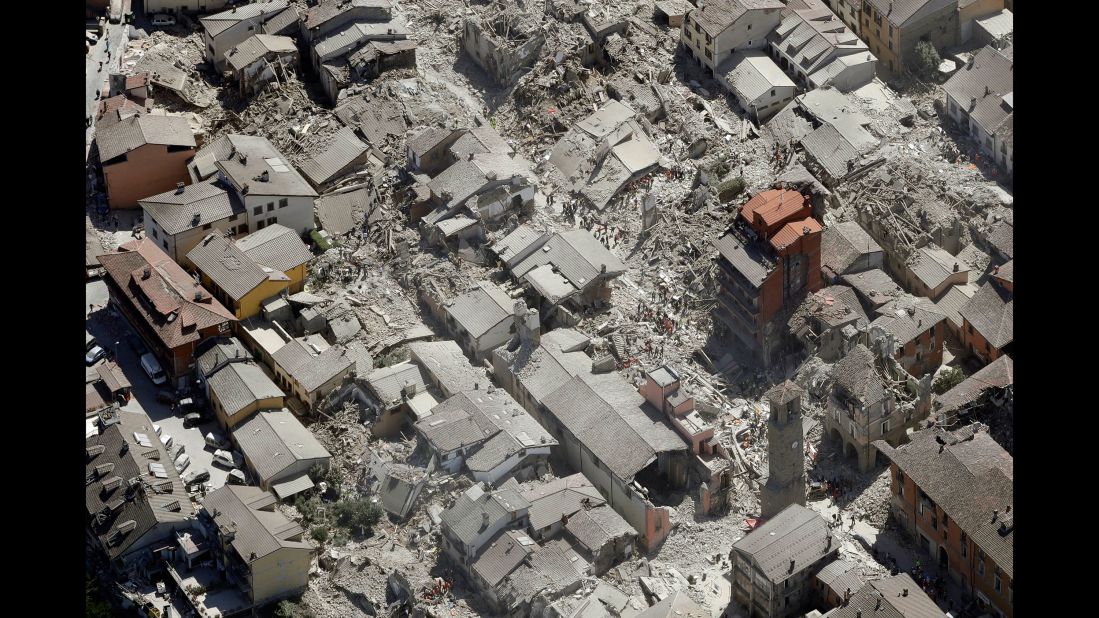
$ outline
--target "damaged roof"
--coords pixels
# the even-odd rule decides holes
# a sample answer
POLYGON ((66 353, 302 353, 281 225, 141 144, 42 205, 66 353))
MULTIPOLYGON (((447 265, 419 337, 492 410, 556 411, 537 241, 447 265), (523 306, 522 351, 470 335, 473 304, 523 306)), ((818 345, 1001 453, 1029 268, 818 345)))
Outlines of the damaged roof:
POLYGON ((427 390, 427 382, 421 372, 420 368, 416 363, 406 362, 375 369, 370 375, 366 376, 366 383, 383 404, 394 405, 402 400, 404 386, 412 386, 417 394, 427 390))
POLYGON ((940 507, 960 529, 1009 576, 1013 577, 1013 490, 1013 458, 989 435, 985 426, 975 423, 952 432, 939 428, 926 429, 910 434, 911 441, 896 449, 880 439, 873 444, 940 507))
POLYGON ((227 186, 216 179, 185 186, 182 191, 174 189, 137 201, 144 210, 166 234, 175 235, 199 226, 246 214, 245 207, 235 192, 227 190, 227 186))
POLYGON ((492 384, 486 376, 483 368, 471 364, 455 341, 451 340, 442 341, 417 341, 407 344, 412 360, 422 367, 438 386, 446 397, 464 391, 487 388, 492 384))
POLYGON ((721 257, 725 259, 730 265, 734 269, 746 278, 753 287, 760 288, 774 267, 768 261, 755 243, 746 244, 734 235, 730 233, 723 236, 716 241, 715 245, 721 257))
POLYGON ((797 88, 794 83, 764 51, 750 49, 735 52, 722 61, 715 71, 732 89, 741 99, 749 103, 753 103, 775 88, 797 88))
POLYGON ((538 546, 531 538, 521 531, 513 530, 503 530, 496 534, 489 542, 481 554, 471 565, 472 570, 490 587, 494 587, 523 562, 538 546))
POLYGON ((442 513, 441 517, 444 528, 447 529, 466 545, 471 545, 480 533, 497 522, 514 514, 526 511, 530 505, 515 489, 499 489, 488 493, 480 483, 471 487, 460 495, 451 507, 442 513), (486 527, 484 514, 488 516, 486 527))
POLYGON ((842 276, 842 281, 856 290, 861 300, 869 305, 872 309, 882 306, 903 295, 903 291, 890 276, 880 269, 872 269, 864 272, 842 276))
POLYGON ((372 202, 368 187, 337 194, 330 194, 317 199, 315 203, 316 216, 321 227, 336 237, 349 233, 358 227, 362 220, 371 209, 372 202))
POLYGON ((860 157, 859 151, 832 123, 824 123, 802 140, 802 145, 806 152, 834 179, 840 179, 846 176, 852 168, 852 163, 860 157))
POLYGON ((636 535, 636 531, 610 506, 606 504, 592 508, 585 508, 579 511, 569 519, 565 527, 575 540, 585 549, 594 554, 600 552, 604 546, 622 537, 636 535))
POLYGON ((837 275, 841 275, 853 268, 869 269, 870 265, 870 255, 882 253, 882 247, 855 221, 847 221, 830 226, 824 229, 821 239, 821 266, 828 268, 837 275))
POLYGON ((610 277, 614 277, 625 272, 625 265, 593 236, 590 231, 582 229, 572 229, 567 231, 555 233, 537 250, 512 268, 512 274, 520 278, 536 267, 545 264, 550 264, 578 290, 583 290, 597 277, 603 274, 610 277))
POLYGON ((764 396, 771 404, 785 405, 798 398, 804 396, 805 390, 790 380, 786 380, 782 383, 776 385, 766 392, 764 396))
POLYGON ((990 282, 986 282, 960 310, 960 315, 992 346, 998 349, 1002 349, 1013 342, 1013 294, 990 282))
POLYGON ((702 608, 685 592, 681 590, 676 590, 670 595, 636 615, 635 618, 710 618, 710 612, 702 608))
POLYGON ((258 34, 248 38, 227 52, 226 58, 230 66, 237 71, 242 71, 247 67, 263 58, 270 53, 278 54, 297 53, 297 48, 292 37, 258 34))
POLYGON ((812 509, 793 503, 759 527, 733 544, 733 552, 748 555, 773 584, 780 583, 796 573, 816 563, 829 553, 838 552, 839 543, 832 539, 828 523, 822 516, 812 509), (795 569, 790 569, 791 563, 795 569))
POLYGON ((194 148, 196 143, 187 118, 176 116, 140 115, 127 118, 96 131, 96 141, 101 162, 108 163, 117 157, 149 144, 169 146, 177 146, 194 148))
POLYGON ((368 152, 369 146, 358 138, 351 127, 342 127, 332 138, 330 142, 319 151, 301 163, 302 171, 312 184, 318 187, 328 182, 345 170, 368 152))
POLYGON ((870 406, 887 398, 889 394, 884 381, 878 370, 874 355, 867 347, 860 343, 855 346, 841 359, 832 366, 831 375, 837 388, 841 389, 863 406, 870 406))
POLYGON ((317 355, 300 339, 294 338, 272 354, 273 360, 297 381, 307 393, 311 393, 350 368, 353 360, 347 356, 343 347, 338 345, 331 346, 317 355))
POLYGON ((933 302, 924 297, 916 297, 909 295, 904 295, 877 309, 879 316, 871 322, 871 326, 878 326, 893 335, 895 341, 898 346, 902 346, 918 338, 935 327, 941 322, 945 321, 946 317, 933 302))
POLYGON ((582 473, 576 473, 567 477, 554 479, 548 482, 535 481, 528 484, 522 495, 530 503, 529 514, 531 528, 536 531, 545 529, 582 510, 586 507, 594 507, 607 503, 602 495, 582 473))
POLYGON ((966 273, 971 269, 970 265, 937 246, 932 244, 920 248, 910 257, 906 265, 919 280, 927 287, 933 290, 953 275, 957 273, 966 273))
POLYGON ((276 149, 266 138, 258 136, 228 135, 229 152, 222 158, 216 150, 209 153, 216 157, 214 164, 243 194, 246 190, 248 195, 317 197, 317 193, 289 163, 288 159, 276 149), (268 181, 258 180, 265 171, 268 175, 268 181))
POLYGON ((939 412, 945 414, 959 410, 968 405, 979 400, 988 391, 998 389, 1002 389, 1013 386, 1013 361, 1010 356, 1004 355, 998 358, 961 382, 942 395, 935 397, 936 408, 939 412))

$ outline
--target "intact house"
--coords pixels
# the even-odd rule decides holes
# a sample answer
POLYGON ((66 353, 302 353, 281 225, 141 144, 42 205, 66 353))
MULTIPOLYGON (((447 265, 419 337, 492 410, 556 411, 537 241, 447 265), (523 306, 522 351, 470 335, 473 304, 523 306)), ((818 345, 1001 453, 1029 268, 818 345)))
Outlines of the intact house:
POLYGON ((907 440, 907 430, 925 418, 927 410, 913 405, 910 389, 908 385, 899 391, 890 387, 885 376, 891 381, 899 376, 890 375, 890 368, 859 342, 838 362, 832 366, 832 388, 824 418, 824 434, 837 445, 842 444, 844 456, 856 455, 859 471, 865 472, 877 462, 878 449, 875 441, 885 441, 895 446, 907 440))
POLYGON ((183 385, 194 366, 195 349, 203 339, 228 332, 237 318, 149 239, 145 238, 122 244, 116 252, 101 255, 97 258, 106 271, 105 279, 110 295, 110 302, 129 322, 159 362, 167 377, 176 384, 183 385))
POLYGON ((1008 51, 985 46, 973 56, 970 61, 950 78, 943 86, 946 96, 947 112, 962 132, 971 137, 978 145, 981 152, 990 157, 1009 175, 1013 175, 1013 60, 1008 51))
POLYGON ((769 44, 768 51, 782 69, 792 76, 801 89, 808 90, 831 86, 842 92, 847 93, 868 83, 874 79, 877 59, 870 51, 866 43, 861 40, 827 7, 791 11, 768 37, 769 44))
POLYGON ((806 610, 811 600, 810 578, 822 567, 838 557, 841 541, 836 539, 826 520, 813 509, 793 503, 753 531, 733 543, 731 554, 732 605, 747 609, 751 615, 772 618, 800 615, 806 610))
POLYGON ((314 337, 308 342, 296 337, 286 342, 275 351, 270 353, 276 378, 282 386, 308 409, 312 410, 322 403, 325 397, 339 388, 354 368, 354 360, 349 356, 346 348, 338 344, 329 346, 320 338, 314 337))
POLYGON ((312 468, 318 465, 323 471, 329 467, 331 455, 316 438, 288 409, 260 411, 237 426, 232 432, 232 439, 242 454, 247 468, 260 488, 272 492, 281 500, 286 500, 296 494, 313 488, 314 484, 308 475, 312 468))
POLYGON ((821 226, 811 215, 811 204, 802 194, 791 190, 768 190, 753 196, 741 209, 732 226, 717 242, 720 288, 714 314, 726 333, 732 334, 749 355, 767 365, 776 360, 782 340, 780 331, 804 295, 821 288, 821 226))
POLYGON ((701 7, 689 11, 683 22, 680 41, 685 46, 689 56, 716 77, 720 74, 728 72, 719 69, 734 52, 750 50, 762 50, 768 46, 767 37, 781 22, 781 13, 787 6, 778 0, 717 0, 703 3, 701 7))
POLYGON ((891 341, 892 355, 908 373, 918 378, 927 373, 933 373, 942 363, 947 318, 936 305, 927 299, 905 295, 878 308, 877 315, 870 324, 870 329, 880 328, 884 335, 891 341))
POLYGON ((106 189, 108 204, 111 209, 137 208, 139 200, 177 187, 177 183, 188 181, 186 164, 195 154, 196 143, 187 119, 175 116, 136 115, 101 128, 96 132, 96 142, 106 189))
POLYGON ((758 124, 764 123, 783 108, 796 94, 797 86, 764 51, 756 49, 748 49, 741 51, 735 51, 716 69, 715 79, 734 95, 739 106, 758 124))
POLYGON ((933 244, 916 249, 906 262, 906 287, 915 295, 929 298, 934 301, 938 301, 948 289, 954 286, 964 286, 969 282, 970 265, 933 244))
POLYGON ((829 226, 823 230, 821 240, 821 264, 823 277, 830 282, 837 282, 842 276, 877 269, 883 269, 883 252, 881 246, 855 221, 848 221, 829 226))
POLYGON ((311 252, 294 231, 276 223, 235 242, 220 232, 209 233, 188 254, 188 261, 194 264, 201 276, 202 283, 241 320, 261 313, 263 303, 274 296, 297 293, 303 289, 307 263, 312 257, 311 252))
POLYGON ((832 9, 834 13, 838 16, 849 29, 857 35, 861 35, 861 15, 863 0, 822 0, 825 5, 832 9))
POLYGON ((414 424, 415 431, 427 445, 439 468, 453 474, 467 467, 475 481, 496 486, 505 478, 515 478, 520 481, 539 476, 538 470, 547 471, 551 447, 559 444, 504 390, 491 388, 487 390, 474 389, 455 394, 433 408, 428 416, 422 418, 414 424))
POLYGON ((1013 290, 1013 283, 1009 288, 994 278, 980 287, 970 300, 960 310, 962 321, 962 343, 966 351, 985 364, 1013 352, 1013 290))
POLYGON ((527 289, 544 321, 553 318, 566 325, 575 324, 578 313, 609 304, 612 295, 611 281, 626 271, 625 265, 587 230, 574 229, 549 235, 536 233, 525 225, 521 225, 492 246, 492 250, 506 265, 512 277, 527 289))
POLYGON ((471 290, 445 302, 445 323, 448 330, 464 351, 476 361, 486 358, 492 350, 507 343, 515 333, 514 314, 514 306, 517 301, 495 284, 489 281, 481 281, 471 290))
POLYGON ((895 2, 891 0, 863 0, 860 35, 868 44, 873 54, 880 60, 878 72, 890 78, 900 73, 911 63, 917 43, 925 39, 938 50, 952 46, 956 40, 959 0, 913 0, 905 2, 895 2))
POLYGON ((640 544, 649 551, 659 546, 670 532, 670 509, 652 502, 657 499, 654 489, 660 485, 682 487, 688 483, 689 445, 668 424, 666 419, 633 387, 616 374, 594 374, 592 359, 584 352, 590 341, 589 337, 572 329, 558 329, 540 336, 536 311, 517 318, 518 337, 513 344, 493 351, 493 369, 498 381, 561 443, 554 455, 590 479, 617 512, 638 531, 640 544))
POLYGON ((200 517, 214 543, 216 564, 229 583, 235 585, 255 607, 299 594, 308 587, 310 565, 316 549, 304 538, 305 531, 301 526, 287 518, 276 509, 277 498, 269 492, 258 487, 226 485, 206 495, 200 517))
POLYGON ((227 53, 256 34, 262 34, 262 25, 287 9, 289 0, 268 0, 263 2, 241 5, 216 14, 205 16, 199 19, 204 31, 203 39, 205 60, 213 64, 218 71, 226 71, 228 62, 227 53))
POLYGON ((301 235, 315 228, 313 212, 314 200, 318 194, 265 137, 228 135, 196 155, 194 165, 206 168, 212 163, 222 181, 232 188, 245 208, 247 228, 237 232, 258 231, 269 225, 279 223, 301 235))
POLYGON ((157 557, 165 545, 170 550, 174 532, 192 527, 195 513, 192 502, 176 470, 149 417, 144 413, 121 410, 112 410, 101 413, 95 421, 98 431, 86 438, 86 532, 89 543, 105 554, 111 566, 120 573, 134 572, 157 557))
POLYGON ((849 560, 837 559, 820 569, 811 579, 811 584, 814 594, 814 606, 821 607, 834 608, 843 606, 866 584, 865 580, 860 574, 857 564, 849 560))
POLYGON ((93 368, 88 368, 86 375, 86 418, 96 415, 99 411, 116 403, 123 406, 130 400, 132 385, 122 370, 116 362, 108 360, 98 364, 93 368))
POLYGON ((891 493, 891 514, 929 557, 969 594, 975 596, 981 609, 994 615, 1013 618, 1013 459, 991 436, 979 422, 951 432, 941 428, 930 428, 912 434, 910 443, 900 447, 879 443, 878 448, 890 461, 891 493))
POLYGON ((529 502, 523 498, 517 489, 519 484, 512 481, 502 488, 490 491, 481 484, 475 484, 460 495, 450 507, 441 514, 442 543, 445 554, 457 565, 464 570, 468 570, 470 565, 481 552, 491 538, 504 529, 521 529, 528 521, 529 502))
POLYGON ((285 79, 295 71, 299 62, 297 46, 291 37, 262 34, 255 34, 229 50, 226 55, 227 65, 230 79, 238 83, 241 96, 256 92, 269 82, 285 79))
POLYGON ((185 186, 181 181, 175 189, 139 200, 139 204, 143 210, 147 237, 160 244, 168 256, 187 269, 195 266, 186 255, 204 238, 215 230, 233 236, 243 227, 247 232, 244 205, 228 185, 215 178, 185 186))
MULTIPOLYGON (((231 430, 260 410, 281 408, 284 404, 285 395, 261 367, 248 356, 233 357, 214 363, 201 379, 208 391, 209 400, 221 428, 231 430)), ((215 361, 220 355, 216 347, 213 351, 215 361)), ((212 364, 211 360, 202 364, 212 364)))
POLYGON ((571 184, 570 189, 597 210, 603 211, 621 190, 635 179, 640 178, 657 168, 660 161, 660 152, 652 140, 642 114, 623 101, 610 100, 599 109, 568 129, 552 150, 550 160, 571 184))

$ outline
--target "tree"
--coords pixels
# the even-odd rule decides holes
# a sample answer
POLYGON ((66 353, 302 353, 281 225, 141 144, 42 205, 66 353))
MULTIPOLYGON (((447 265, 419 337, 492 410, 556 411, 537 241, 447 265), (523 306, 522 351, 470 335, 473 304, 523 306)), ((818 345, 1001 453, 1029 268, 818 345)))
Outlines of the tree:
POLYGON ((918 75, 926 79, 934 76, 937 72, 938 68, 942 61, 940 54, 930 42, 925 40, 921 40, 915 45, 914 52, 913 68, 918 75))
POLYGON ((933 392, 940 395, 948 391, 959 384, 965 379, 965 375, 957 368, 945 368, 933 383, 932 388, 933 392))
POLYGON ((746 184, 742 176, 738 176, 722 183, 718 186, 718 191, 719 199, 723 202, 727 202, 731 201, 744 191, 746 184))
POLYGON ((327 528, 323 526, 316 526, 311 529, 311 535, 313 539, 317 541, 322 543, 328 539, 329 535, 327 528))
POLYGON ((333 508, 333 514, 338 525, 347 528, 353 533, 363 537, 368 536, 375 524, 381 519, 382 510, 366 497, 344 499, 336 503, 333 508))

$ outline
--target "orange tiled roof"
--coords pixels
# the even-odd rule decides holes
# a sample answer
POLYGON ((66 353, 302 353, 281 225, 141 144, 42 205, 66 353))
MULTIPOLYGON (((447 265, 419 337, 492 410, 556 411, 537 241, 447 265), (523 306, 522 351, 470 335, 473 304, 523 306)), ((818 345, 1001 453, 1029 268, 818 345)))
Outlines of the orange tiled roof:
POLYGON ((788 223, 779 230, 770 240, 771 244, 776 250, 780 250, 789 245, 793 244, 800 237, 807 234, 818 233, 822 231, 821 225, 814 218, 810 217, 800 221, 796 221, 788 223))
POLYGON ((790 190, 775 189, 761 192, 752 197, 742 208, 741 215, 750 223, 756 223, 756 217, 761 218, 765 226, 770 227, 781 222, 786 218, 805 208, 805 197, 796 191, 790 190))

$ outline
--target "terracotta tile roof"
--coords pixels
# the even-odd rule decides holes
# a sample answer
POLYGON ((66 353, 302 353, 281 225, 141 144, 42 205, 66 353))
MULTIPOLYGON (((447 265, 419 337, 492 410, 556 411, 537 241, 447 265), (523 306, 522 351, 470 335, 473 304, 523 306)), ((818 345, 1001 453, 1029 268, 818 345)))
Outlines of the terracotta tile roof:
POLYGON ((796 191, 780 189, 774 189, 759 193, 752 197, 741 209, 741 216, 750 223, 754 224, 761 220, 768 227, 775 225, 806 207, 805 197, 796 191))
POLYGON ((960 311, 961 316, 995 348, 1002 348, 1013 342, 1013 294, 1002 290, 997 286, 989 282, 984 284, 960 311))
POLYGON ((776 251, 780 251, 787 246, 793 244, 802 236, 818 233, 822 231, 822 226, 814 219, 810 217, 800 221, 795 221, 788 223, 782 228, 771 238, 770 242, 776 251))
POLYGON ((201 330, 237 319, 206 290, 197 284, 179 265, 174 262, 149 238, 129 242, 119 247, 117 252, 100 255, 98 259, 115 285, 123 292, 134 311, 140 315, 168 349, 199 340, 201 330))
POLYGON ((125 82, 124 89, 128 90, 147 86, 149 82, 149 76, 147 72, 142 72, 131 76, 126 77, 125 82))

